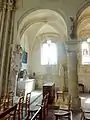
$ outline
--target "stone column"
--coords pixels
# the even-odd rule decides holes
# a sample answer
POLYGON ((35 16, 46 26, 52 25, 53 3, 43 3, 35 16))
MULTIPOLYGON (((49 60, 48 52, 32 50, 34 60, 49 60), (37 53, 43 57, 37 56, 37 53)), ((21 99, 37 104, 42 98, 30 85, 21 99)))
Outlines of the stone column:
POLYGON ((15 11, 15 7, 11 8, 11 25, 9 31, 8 44, 7 53, 7 57, 6 55, 7 59, 6 72, 5 81, 7 82, 5 84, 6 92, 9 87, 10 86, 11 88, 10 83, 10 73, 11 61, 12 53, 12 49, 13 45, 12 47, 13 43, 13 39, 14 29, 14 25, 15 11))
POLYGON ((71 94, 72 100, 72 109, 75 110, 79 110, 81 105, 80 100, 78 93, 78 82, 77 67, 77 43, 75 42, 68 42, 67 45, 67 49, 68 47, 67 51, 68 51, 67 57, 68 63, 67 61, 68 69, 68 89, 70 96, 71 94))
MULTIPOLYGON (((5 20, 6 10, 6 3, 3 1, 2 0, 0 4, 1 6, 1 10, 0 8, 1 12, 0 10, 1 14, 0 17, 1 15, 0 24, 1 24, 0 27, 0 50, 1 52, 1 46, 3 34, 5 24, 5 20)), ((0 54, 1 54, 2 53, 0 53, 0 54)))
POLYGON ((10 49, 11 44, 10 46, 12 39, 12 26, 13 28, 12 21, 13 21, 12 18, 15 19, 11 16, 13 16, 13 12, 12 12, 15 6, 15 0, 3 0, 2 9, 3 7, 2 12, 2 17, 3 15, 1 22, 3 23, 0 29, 0 44, 1 42, 0 46, 1 44, 0 49, 1 47, 0 55, 1 59, 0 60, 0 98, 2 93, 3 95, 5 91, 6 91, 7 87, 8 80, 7 77, 9 74, 9 70, 7 69, 11 67, 9 67, 10 63, 9 65, 10 58, 10 54, 11 48, 10 49))

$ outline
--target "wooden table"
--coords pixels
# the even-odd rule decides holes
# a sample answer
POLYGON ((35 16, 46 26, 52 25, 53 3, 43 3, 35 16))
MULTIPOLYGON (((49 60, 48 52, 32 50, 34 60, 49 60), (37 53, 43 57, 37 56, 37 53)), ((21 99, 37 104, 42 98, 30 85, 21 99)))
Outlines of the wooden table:
POLYGON ((52 104, 55 98, 55 83, 51 82, 53 83, 47 83, 43 85, 43 98, 48 92, 49 94, 49 99, 48 103, 51 104, 52 104))

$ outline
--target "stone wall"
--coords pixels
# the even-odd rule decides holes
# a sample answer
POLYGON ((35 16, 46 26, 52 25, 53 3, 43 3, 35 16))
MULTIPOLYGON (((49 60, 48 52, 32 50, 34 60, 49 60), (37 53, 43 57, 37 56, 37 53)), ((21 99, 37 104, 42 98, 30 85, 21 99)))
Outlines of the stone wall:
POLYGON ((47 77, 47 73, 46 75, 37 75, 36 78, 36 88, 38 89, 42 89, 43 85, 48 82, 54 82, 55 83, 55 87, 57 87, 61 89, 62 89, 63 83, 64 79, 63 81, 64 78, 57 75, 48 75, 47 77))
POLYGON ((85 88, 85 92, 89 92, 90 90, 90 65, 80 65, 78 68, 78 82, 84 84, 85 88))

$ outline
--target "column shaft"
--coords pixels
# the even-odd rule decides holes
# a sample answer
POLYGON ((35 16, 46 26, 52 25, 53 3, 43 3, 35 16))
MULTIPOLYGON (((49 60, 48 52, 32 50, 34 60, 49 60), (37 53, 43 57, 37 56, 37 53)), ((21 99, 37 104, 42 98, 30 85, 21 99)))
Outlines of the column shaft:
POLYGON ((72 109, 79 109, 80 107, 80 101, 78 93, 78 83, 77 68, 77 56, 76 51, 72 51, 68 53, 68 86, 69 94, 71 95, 72 99, 72 109))
POLYGON ((11 23, 10 21, 11 25, 9 35, 9 40, 7 46, 7 57, 6 55, 7 59, 6 63, 7 61, 6 70, 6 74, 5 78, 6 76, 5 81, 6 81, 5 86, 5 90, 7 91, 9 86, 7 85, 9 85, 9 81, 10 69, 11 60, 12 50, 12 46, 11 46, 13 42, 13 34, 14 26, 13 28, 14 24, 14 11, 12 11, 11 16, 11 23))
MULTIPOLYGON (((7 17, 5 23, 6 21, 6 26, 4 27, 6 27, 4 36, 5 36, 3 39, 4 42, 3 47, 2 55, 1 64, 1 69, 0 78, 2 82, 3 80, 3 76, 5 78, 4 73, 5 75, 4 70, 5 66, 4 68, 5 63, 6 53, 7 48, 6 50, 7 46, 8 42, 7 44, 8 39, 7 41, 8 37, 9 26, 10 20, 10 10, 8 10, 7 13, 7 17)), ((5 79, 4 81, 3 86, 5 83, 5 79)), ((4 86, 4 87, 5 87, 6 86, 4 86)), ((4 89, 5 91, 5 88, 4 89)))
POLYGON ((5 23, 4 25, 5 21, 6 9, 6 5, 5 3, 1 11, 1 19, 0 23, 1 21, 0 30, 0 48, 1 50, 1 45, 3 33, 5 25, 5 23))
POLYGON ((0 45, 1 50, 0 55, 1 58, 0 63, 1 63, 0 66, 0 98, 2 94, 4 94, 7 88, 8 80, 9 72, 10 66, 9 68, 10 62, 10 60, 11 56, 10 58, 11 52, 11 45, 10 45, 12 41, 13 37, 12 36, 13 29, 12 28, 13 19, 12 15, 13 17, 13 11, 12 13, 14 6, 15 8, 15 0, 9 1, 11 0, 6 0, 2 2, 4 3, 3 4, 2 17, 3 15, 1 22, 2 20, 2 25, 0 31, 0 43, 1 47, 0 45))

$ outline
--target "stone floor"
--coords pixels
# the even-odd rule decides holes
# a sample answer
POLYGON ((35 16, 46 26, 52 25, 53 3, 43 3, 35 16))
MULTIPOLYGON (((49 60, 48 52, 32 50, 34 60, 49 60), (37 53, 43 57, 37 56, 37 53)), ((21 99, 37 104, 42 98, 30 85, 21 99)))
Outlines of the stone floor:
MULTIPOLYGON (((80 94, 81 102, 81 108, 85 111, 90 111, 90 94, 80 94)), ((39 98, 34 101, 36 102, 33 102, 32 106, 31 104, 31 109, 35 108, 36 104, 40 104, 40 103, 42 100, 42 92, 40 91, 34 91, 31 96, 33 97, 31 97, 31 101, 32 101, 36 98, 38 97, 39 98)), ((46 120, 55 120, 54 115, 54 109, 49 109, 49 113, 47 117, 46 116, 46 120)), ((81 113, 72 113, 72 120, 80 120, 81 118, 81 113)))
MULTIPOLYGON (((81 108, 85 111, 90 111, 90 94, 80 94, 81 102, 81 108)), ((71 120, 81 120, 81 113, 79 112, 74 112, 73 111, 71 120)), ((46 116, 46 120, 55 120, 54 115, 54 109, 49 109, 49 112, 47 118, 46 116)))
MULTIPOLYGON (((34 103, 35 100, 35 103, 37 99, 42 95, 42 91, 40 90, 35 90, 31 92, 30 103, 30 104, 34 103)), ((15 102, 13 103, 18 103, 19 97, 17 96, 15 96, 13 100, 15 102)), ((24 98, 25 100, 25 97, 24 98)))
MULTIPOLYGON (((33 93, 32 91, 31 98, 31 109, 35 109, 34 108, 36 109, 36 105, 38 104, 42 104, 40 103, 42 100, 42 91, 34 91, 33 93)), ((84 111, 90 111, 90 94, 80 94, 81 102, 81 106, 84 111)), ((54 115, 54 109, 49 109, 49 112, 47 118, 46 116, 46 120, 55 120, 54 115)), ((80 120, 81 116, 81 113, 72 113, 72 120, 80 120)))
MULTIPOLYGON (((55 120, 54 114, 54 110, 53 109, 49 109, 48 115, 45 120, 55 120)), ((81 120, 81 113, 73 113, 71 119, 72 120, 81 120)), ((64 119, 63 118, 63 120, 64 120, 64 119)), ((65 120, 66 120, 66 119, 65 118, 65 120)))

